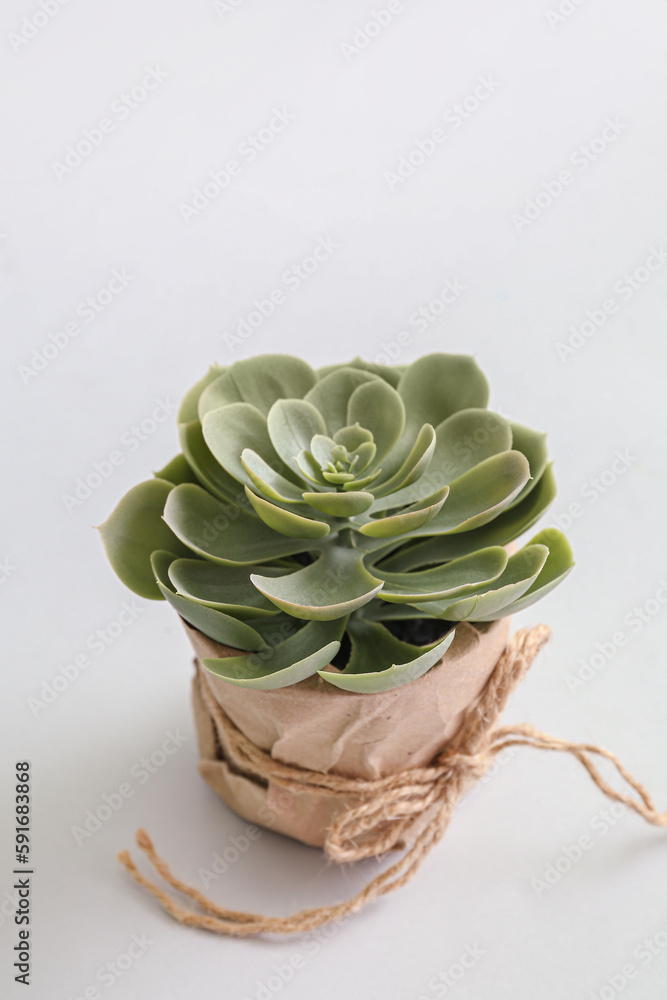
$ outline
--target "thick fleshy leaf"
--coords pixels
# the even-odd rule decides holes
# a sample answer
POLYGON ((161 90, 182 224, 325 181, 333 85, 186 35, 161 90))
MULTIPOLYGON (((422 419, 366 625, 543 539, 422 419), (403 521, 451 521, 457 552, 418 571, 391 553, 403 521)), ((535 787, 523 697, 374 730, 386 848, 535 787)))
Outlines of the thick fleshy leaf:
MULTIPOLYGON (((394 571, 405 571, 443 562, 462 556, 488 546, 508 544, 533 526, 555 499, 556 485, 552 466, 549 465, 535 487, 519 505, 508 508, 487 524, 471 531, 425 539, 389 555, 382 563, 383 569, 394 571)), ((375 560, 381 558, 384 553, 374 553, 375 560)))
POLYGON ((236 685, 258 689, 274 689, 295 684, 311 676, 330 662, 339 650, 341 637, 345 626, 345 619, 330 622, 312 621, 293 635, 273 647, 265 648, 252 655, 222 658, 204 658, 203 667, 213 674, 236 685))
POLYGON ((355 367, 342 367, 335 370, 318 381, 305 397, 322 415, 326 424, 326 429, 321 433, 328 433, 331 437, 338 430, 346 426, 349 422, 347 418, 348 404, 352 393, 363 384, 378 380, 378 376, 355 367))
POLYGON ((347 425, 357 424, 371 431, 377 450, 375 460, 379 462, 393 447, 401 436, 405 423, 405 410, 403 402, 397 391, 381 378, 357 387, 350 396, 347 411, 347 425))
POLYGON ((351 452, 358 448, 361 444, 367 444, 373 442, 373 434, 368 428, 355 424, 344 427, 335 432, 332 440, 336 443, 343 445, 351 452))
POLYGON ((490 583, 498 578, 505 569, 508 561, 507 551, 501 546, 487 548, 425 571, 409 573, 388 573, 376 568, 377 576, 385 581, 385 585, 378 598, 384 601, 399 603, 451 599, 478 591, 480 586, 490 583))
POLYGON ((372 483, 376 480, 381 473, 382 469, 378 469, 374 472, 361 478, 355 478, 351 481, 343 484, 343 491, 363 491, 372 483))
POLYGON ((275 452, 269 436, 266 419, 258 409, 249 403, 232 403, 227 406, 207 413, 202 422, 203 437, 214 457, 233 478, 246 485, 252 485, 252 481, 244 468, 241 456, 245 449, 253 450, 278 472, 283 471, 283 465, 275 452))
POLYGON ((438 617, 424 610, 425 605, 419 608, 412 604, 404 604, 384 603, 380 597, 368 604, 358 614, 368 621, 420 620, 437 618, 438 617))
MULTIPOLYGON (((547 528, 537 534, 534 538, 530 540, 529 545, 546 545, 550 551, 545 563, 536 580, 522 596, 503 609, 502 616, 514 614, 525 609, 544 597, 565 579, 574 566, 573 554, 569 543, 563 534, 557 528, 547 528)), ((474 619, 478 621, 493 621, 498 615, 491 614, 484 617, 474 619)))
POLYGON ((179 424, 186 424, 199 420, 198 407, 200 396, 207 387, 210 384, 226 371, 226 369, 214 364, 209 369, 206 375, 195 384, 184 396, 179 410, 177 419, 179 424))
POLYGON ((244 449, 241 454, 241 462, 253 485, 271 499, 289 503, 298 503, 303 504, 300 487, 288 480, 277 472, 259 455, 251 449, 244 449))
POLYGON ((299 358, 287 355, 276 354, 259 356, 237 362, 209 385, 202 393, 199 403, 199 416, 202 422, 206 413, 228 404, 245 402, 254 406, 265 416, 277 399, 302 398, 316 382, 316 375, 310 366, 299 358))
POLYGON ((329 485, 322 472, 316 460, 310 451, 303 450, 296 458, 296 465, 298 473, 302 478, 324 489, 328 489, 329 485))
MULTIPOLYGON (((393 387, 397 387, 405 366, 390 366, 368 362, 359 357, 357 357, 346 364, 345 367, 353 367, 381 377, 393 387)), ((333 365, 324 366, 317 370, 318 379, 322 379, 327 375, 339 369, 338 363, 333 365)))
MULTIPOLYGON (((257 590, 251 582, 249 569, 245 568, 224 566, 199 559, 186 559, 180 558, 174 560, 168 568, 169 578, 177 593, 195 602, 215 609, 242 620, 268 616, 275 617, 279 610, 262 595, 257 590)), ((280 576, 286 570, 270 567, 256 567, 267 576, 280 576)))
POLYGON ((298 473, 302 473, 296 458, 302 453, 309 450, 312 438, 319 434, 327 434, 323 418, 311 403, 300 399, 286 399, 275 402, 268 413, 267 422, 268 433, 274 449, 286 465, 298 473))
POLYGON ((464 532, 483 525, 494 518, 511 503, 529 478, 529 466, 524 456, 518 452, 509 451, 488 458, 451 483, 447 501, 440 513, 425 526, 416 530, 416 534, 432 534, 464 532))
MULTIPOLYGON (((435 443, 428 466, 423 468, 421 477, 406 488, 399 483, 395 492, 376 501, 372 511, 381 511, 395 505, 412 503, 443 485, 451 483, 489 457, 512 449, 512 432, 509 422, 499 415, 483 408, 472 408, 456 412, 435 429, 435 443)), ((389 487, 400 478, 397 473, 389 483, 389 487)), ((375 492, 379 496, 386 491, 383 486, 375 492)))
POLYGON ((426 422, 436 427, 458 410, 473 408, 486 408, 489 395, 488 381, 472 356, 438 353, 421 357, 408 367, 399 384, 398 391, 405 403, 407 416, 407 427, 414 432, 426 422))
POLYGON ((183 454, 179 453, 159 471, 154 472, 154 476, 159 479, 165 480, 173 485, 178 485, 185 482, 197 483, 198 479, 189 464, 186 458, 183 454))
POLYGON ((326 468, 329 464, 333 462, 333 450, 336 445, 335 440, 327 435, 318 433, 313 436, 308 447, 308 449, 317 463, 322 468, 326 468))
MULTIPOLYGON (((413 445, 402 464, 391 477, 380 483, 374 491, 375 497, 383 497, 404 489, 419 480, 428 467, 432 457, 436 442, 435 431, 432 425, 426 423, 420 430, 413 445)), ((386 509, 391 506, 395 506, 394 502, 388 504, 381 508, 378 505, 376 509, 386 509)))
POLYGON ((327 515, 336 518, 347 518, 364 513, 373 503, 373 494, 366 492, 349 492, 314 493, 310 492, 303 493, 303 498, 309 505, 327 515))
POLYGON ((172 488, 164 508, 164 519, 175 535, 195 552, 224 565, 249 565, 271 561, 282 556, 294 554, 317 546, 316 542, 288 538, 273 531, 254 514, 229 502, 225 503, 217 500, 200 487, 188 483, 172 488))
POLYGON ((214 457, 204 439, 201 424, 196 420, 179 426, 179 439, 184 453, 199 482, 209 490, 212 494, 220 499, 232 501, 238 503, 243 497, 241 484, 224 469, 214 457))
POLYGON ((397 514, 369 521, 358 529, 362 535, 372 538, 386 538, 415 531, 427 524, 438 514, 449 494, 449 487, 445 486, 417 504, 409 507, 397 514))
POLYGON ((150 561, 151 553, 157 549, 168 548, 177 555, 192 555, 191 551, 179 540, 162 519, 163 510, 172 490, 180 488, 165 480, 157 478, 141 483, 134 487, 123 497, 109 517, 99 528, 105 550, 112 567, 122 582, 141 597, 160 601, 162 595, 156 584, 150 561))
POLYGON ((372 600, 382 587, 382 582, 370 574, 363 564, 364 553, 353 548, 331 545, 324 549, 317 561, 291 574, 275 579, 253 574, 251 580, 258 590, 282 610, 295 617, 307 620, 333 620, 346 615, 372 600))
POLYGON ((531 475, 531 479, 529 480, 510 506, 515 506, 520 503, 535 486, 546 469, 548 462, 547 434, 533 430, 517 423, 511 422, 510 426, 513 438, 512 449, 520 452, 525 455, 529 463, 531 475))
POLYGON ((539 544, 532 544, 526 546, 510 557, 503 573, 488 586, 481 588, 478 594, 453 603, 446 601, 429 603, 421 606, 448 621, 477 621, 479 616, 485 617, 500 612, 523 595, 531 586, 537 578, 546 561, 549 551, 546 546, 539 544))
POLYGON ((451 644, 455 634, 453 629, 440 641, 432 645, 421 647, 402 642, 393 636, 383 625, 354 617, 348 625, 352 646, 350 659, 343 673, 324 670, 319 671, 320 677, 339 688, 349 691, 365 693, 375 693, 388 690, 410 683, 423 675, 439 661, 451 644))
POLYGON ((330 533, 330 528, 328 524, 310 517, 304 517, 294 512, 278 506, 258 496, 246 486, 246 494, 254 510, 265 524, 275 531, 292 538, 313 539, 322 538, 330 533))
POLYGON ((250 625, 222 612, 195 602, 186 597, 177 594, 169 577, 169 567, 174 559, 173 553, 162 550, 158 550, 151 555, 151 563, 157 586, 164 597, 185 621, 215 641, 234 648, 249 650, 260 650, 264 645, 263 639, 250 625))
POLYGON ((436 445, 426 476, 433 488, 453 481, 489 457, 512 449, 512 432, 509 422, 494 412, 479 407, 457 411, 436 427, 436 445))

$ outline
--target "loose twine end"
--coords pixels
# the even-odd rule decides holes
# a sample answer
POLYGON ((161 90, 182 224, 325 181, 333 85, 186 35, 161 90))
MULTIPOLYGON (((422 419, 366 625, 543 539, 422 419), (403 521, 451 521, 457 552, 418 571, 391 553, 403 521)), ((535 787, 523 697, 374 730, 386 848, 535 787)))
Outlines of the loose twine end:
POLYGON ((516 632, 501 656, 477 704, 468 711, 456 736, 429 766, 371 781, 309 771, 280 763, 254 745, 227 717, 204 683, 200 691, 231 761, 245 772, 288 789, 311 789, 336 799, 355 798, 361 804, 343 808, 328 832, 324 847, 326 857, 339 863, 381 856, 404 845, 411 826, 428 811, 428 819, 405 854, 349 900, 328 906, 302 910, 286 918, 225 909, 173 875, 166 862, 157 854, 149 834, 142 828, 136 832, 136 842, 160 878, 172 889, 198 906, 200 911, 186 909, 138 870, 127 850, 116 856, 131 877, 156 898, 165 911, 182 924, 229 936, 246 937, 264 933, 290 934, 306 932, 329 922, 342 920, 376 899, 403 886, 413 878, 426 856, 447 830, 457 803, 468 788, 485 773, 496 754, 514 745, 572 754, 585 768, 596 785, 608 798, 622 803, 656 827, 667 827, 667 813, 658 813, 646 788, 630 774, 613 753, 595 744, 576 743, 552 737, 528 725, 494 728, 507 700, 552 632, 545 624, 516 632), (607 759, 635 795, 617 791, 602 777, 593 758, 607 759))

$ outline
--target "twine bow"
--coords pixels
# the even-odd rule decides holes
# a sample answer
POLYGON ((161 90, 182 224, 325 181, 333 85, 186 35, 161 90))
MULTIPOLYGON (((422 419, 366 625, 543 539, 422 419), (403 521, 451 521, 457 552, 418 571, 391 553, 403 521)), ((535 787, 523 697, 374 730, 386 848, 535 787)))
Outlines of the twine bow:
POLYGON ((399 860, 377 876, 349 901, 301 911, 286 918, 226 910, 175 877, 157 853, 147 832, 140 828, 135 840, 162 879, 177 892, 196 903, 202 912, 187 909, 138 871, 127 850, 117 857, 135 881, 148 890, 171 916, 183 924, 242 938, 263 933, 302 933, 360 911, 366 904, 406 884, 416 873, 429 852, 445 833, 463 793, 486 772, 495 756, 512 745, 570 753, 582 763, 597 786, 609 798, 627 806, 653 825, 667 827, 667 813, 658 813, 647 790, 625 769, 614 754, 598 746, 553 738, 528 725, 494 727, 510 696, 551 634, 547 625, 519 631, 510 639, 477 703, 468 711, 455 737, 430 765, 374 780, 356 779, 302 769, 279 762, 253 744, 226 716, 204 683, 201 691, 229 760, 243 772, 290 790, 308 790, 343 800, 344 806, 328 831, 323 849, 327 858, 340 863, 381 856, 391 850, 404 848, 416 823, 422 824, 411 845, 399 860), (610 761, 635 795, 615 790, 600 774, 594 758, 610 761), (345 805, 352 798, 358 805, 345 805))

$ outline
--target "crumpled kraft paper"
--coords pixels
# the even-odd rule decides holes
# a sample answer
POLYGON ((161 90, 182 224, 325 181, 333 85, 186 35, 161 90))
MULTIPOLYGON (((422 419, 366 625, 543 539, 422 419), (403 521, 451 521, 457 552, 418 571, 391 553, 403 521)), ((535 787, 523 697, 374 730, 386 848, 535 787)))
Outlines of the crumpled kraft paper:
POLYGON ((478 698, 507 643, 511 621, 507 618, 487 624, 458 623, 454 640, 437 665, 408 685, 376 694, 358 694, 339 690, 316 676, 289 687, 272 690, 254 690, 233 685, 201 668, 202 658, 237 655, 237 651, 219 644, 184 623, 197 657, 193 691, 193 701, 200 756, 199 771, 216 793, 236 812, 254 824, 261 825, 314 846, 323 846, 327 828, 345 803, 314 791, 292 792, 237 772, 226 760, 211 717, 202 700, 201 685, 205 683, 228 717, 253 743, 282 762, 313 770, 369 779, 428 764, 456 733, 464 711, 478 698))

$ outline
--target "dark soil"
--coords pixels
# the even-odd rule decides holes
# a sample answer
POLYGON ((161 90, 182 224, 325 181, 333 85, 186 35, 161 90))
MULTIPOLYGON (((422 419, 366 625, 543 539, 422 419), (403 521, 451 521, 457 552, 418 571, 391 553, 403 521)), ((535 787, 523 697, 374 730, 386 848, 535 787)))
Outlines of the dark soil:
POLYGON ((415 618, 402 620, 388 621, 383 623, 394 636, 402 641, 419 646, 433 643, 441 639, 453 627, 454 623, 449 622, 438 619, 423 619, 415 618))
MULTIPOLYGON (((381 623, 397 638, 404 642, 419 646, 427 645, 437 642, 456 624, 438 619, 405 619, 407 620, 385 621, 381 623)), ((346 631, 341 641, 341 647, 333 659, 332 664, 342 670, 348 662, 351 649, 350 639, 346 631)))

